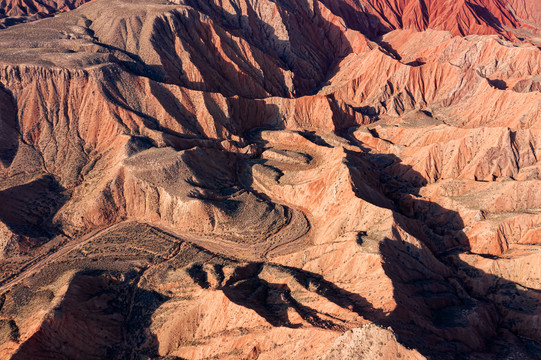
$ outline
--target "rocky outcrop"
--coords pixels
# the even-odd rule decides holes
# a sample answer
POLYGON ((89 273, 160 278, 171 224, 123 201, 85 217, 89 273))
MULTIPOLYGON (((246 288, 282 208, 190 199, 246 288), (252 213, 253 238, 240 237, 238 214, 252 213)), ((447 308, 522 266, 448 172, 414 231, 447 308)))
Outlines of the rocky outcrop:
POLYGON ((536 358, 540 352, 539 223, 541 59, 537 35, 539 19, 534 1, 475 0, 448 4, 442 1, 196 1, 94 1, 86 3, 4 4, 0 44, 0 359, 75 358, 305 359, 378 358, 536 358), (55 17, 29 22, 59 12, 55 17))
POLYGON ((23 22, 34 21, 46 17, 52 16, 59 12, 63 12, 72 10, 90 0, 61 0, 57 1, 53 0, 38 0, 34 1, 14 0, 4 0, 0 2, 0 28, 4 28, 10 26, 23 22))

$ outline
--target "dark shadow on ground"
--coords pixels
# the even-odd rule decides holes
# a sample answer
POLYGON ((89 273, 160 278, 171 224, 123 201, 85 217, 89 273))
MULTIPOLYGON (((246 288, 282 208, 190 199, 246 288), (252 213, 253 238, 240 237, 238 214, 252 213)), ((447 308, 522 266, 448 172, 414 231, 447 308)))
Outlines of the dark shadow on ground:
POLYGON ((124 274, 99 270, 87 270, 77 273, 71 280, 67 291, 62 301, 44 321, 39 330, 23 343, 12 359, 16 360, 37 359, 48 359, 52 356, 56 359, 134 359, 144 356, 148 358, 159 358, 157 338, 150 331, 151 317, 154 311, 168 299, 159 293, 136 287, 140 273, 133 271, 124 274))
POLYGON ((39 240, 39 238, 51 238, 61 233, 61 230, 52 223, 52 219, 56 213, 69 198, 69 195, 53 176, 49 175, 44 175, 25 184, 11 187, 4 190, 0 191, 0 221, 6 224, 13 233, 27 239, 30 243, 27 245, 34 246, 32 239, 39 240))
POLYGON ((18 151, 19 141, 19 128, 17 116, 17 106, 10 91, 8 90, 0 83, 0 162, 5 168, 9 167, 18 151))
MULTIPOLYGON (((225 281, 223 270, 218 264, 214 266, 213 276, 219 278, 219 283, 215 289, 220 290, 233 302, 237 304, 253 310, 271 325, 295 328, 303 327, 303 323, 292 323, 289 318, 288 312, 293 309, 301 318, 312 326, 324 329, 346 330, 343 320, 321 313, 301 303, 293 294, 288 285, 270 283, 259 276, 265 266, 274 271, 292 276, 304 289, 323 297, 341 307, 376 322, 381 321, 386 315, 380 310, 376 309, 364 298, 339 287, 333 283, 326 280, 321 275, 297 268, 270 263, 257 263, 253 262, 246 265, 239 265, 231 276, 225 281)), ((208 274, 201 264, 195 263, 187 271, 188 275, 202 288, 211 288, 208 278, 208 274)))
MULTIPOLYGON (((339 61, 352 52, 352 47, 344 33, 343 28, 328 21, 320 11, 320 5, 302 1, 296 2, 276 0, 277 19, 282 19, 284 27, 287 31, 287 37, 275 33, 275 29, 262 19, 256 6, 246 2, 245 10, 232 2, 232 12, 224 11, 217 3, 198 0, 186 0, 185 4, 214 20, 213 26, 201 21, 196 12, 177 13, 177 28, 174 34, 166 21, 158 21, 155 26, 159 38, 154 38, 153 43, 169 76, 175 83, 191 89, 218 92, 226 96, 236 95, 251 98, 260 98, 269 96, 298 97, 316 93, 336 72, 339 61), (198 69, 204 81, 198 82, 190 81, 182 69, 182 59, 170 50, 175 48, 175 37, 181 43, 184 51, 190 53, 190 60, 198 69), (251 51, 252 59, 244 59, 237 43, 231 40, 237 37, 243 38, 251 51), (214 44, 213 36, 219 37, 222 46, 219 50, 214 44), (283 74, 288 72, 293 75, 292 86, 283 74)), ((378 36, 389 31, 376 16, 359 8, 354 8, 343 1, 338 7, 326 0, 325 4, 336 16, 341 17, 344 28, 353 28, 370 37, 378 36)))
MULTIPOLYGON (((94 41, 95 44, 111 52, 116 62, 128 72, 138 76, 146 77, 157 82, 167 83, 169 82, 162 66, 160 65, 147 65, 140 56, 136 54, 109 44, 102 43, 98 41, 94 41)), ((92 29, 88 29, 90 37, 94 35, 92 29)))
MULTIPOLYGON (((463 230, 465 225, 458 213, 426 200, 419 196, 419 190, 428 183, 424 177, 409 166, 402 164, 396 155, 348 152, 347 158, 355 187, 360 188, 365 186, 365 178, 357 176, 361 167, 379 177, 380 187, 373 189, 392 201, 390 208, 394 211, 395 225, 392 230, 393 236, 383 239, 380 244, 380 251, 385 261, 383 266, 387 276, 392 280, 397 308, 379 324, 392 327, 402 345, 419 350, 422 354, 432 359, 475 359, 474 353, 485 353, 492 358, 507 358, 512 355, 528 359, 538 359, 540 354, 539 331, 533 324, 533 317, 541 308, 541 291, 520 287, 514 282, 483 272, 460 259, 459 254, 470 254, 469 241, 463 230), (420 247, 413 245, 405 237, 413 236, 421 242, 420 247)), ((359 192, 360 198, 366 192, 359 192)))

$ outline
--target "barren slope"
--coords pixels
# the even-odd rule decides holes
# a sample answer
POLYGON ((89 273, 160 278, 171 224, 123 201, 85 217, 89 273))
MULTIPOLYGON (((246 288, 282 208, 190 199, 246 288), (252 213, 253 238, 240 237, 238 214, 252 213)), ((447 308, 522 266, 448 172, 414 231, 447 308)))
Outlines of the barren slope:
POLYGON ((5 28, 0 31, 0 359, 164 359, 292 359, 392 358, 537 359, 541 350, 541 229, 541 52, 537 46, 539 10, 534 0, 420 1, 335 0, 225 1, 94 0, 88 3, 0 3, 5 28), (27 22, 54 13, 54 17, 27 22))

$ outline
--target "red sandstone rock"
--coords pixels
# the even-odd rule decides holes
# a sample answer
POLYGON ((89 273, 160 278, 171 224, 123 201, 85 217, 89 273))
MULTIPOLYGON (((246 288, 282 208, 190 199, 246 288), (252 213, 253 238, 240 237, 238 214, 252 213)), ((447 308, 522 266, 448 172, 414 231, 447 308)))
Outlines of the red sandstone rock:
POLYGON ((316 359, 367 358, 495 357, 535 359, 539 353, 541 297, 539 283, 541 135, 540 114, 541 53, 538 47, 539 9, 533 0, 424 1, 332 0, 310 1, 114 1, 96 0, 68 12, 83 3, 2 3, 0 40, 0 359, 44 359, 54 352, 60 358, 316 359), (60 12, 56 17, 11 26, 60 12))

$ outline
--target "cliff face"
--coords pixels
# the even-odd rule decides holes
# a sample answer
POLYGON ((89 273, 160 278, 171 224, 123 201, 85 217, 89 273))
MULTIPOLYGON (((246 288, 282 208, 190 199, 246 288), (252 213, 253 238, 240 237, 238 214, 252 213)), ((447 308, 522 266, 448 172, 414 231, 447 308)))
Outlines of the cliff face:
POLYGON ((87 2, 0 2, 0 149, 0 359, 94 358, 285 359, 401 358, 536 359, 541 351, 540 224, 541 91, 540 10, 535 0, 417 1, 342 0, 240 1, 95 1, 87 2))
POLYGON ((31 0, 2 0, 0 3, 0 29, 2 29, 20 23, 38 20, 47 17, 54 16, 56 13, 69 11, 74 9, 91 0, 39 0, 35 1, 31 0))

